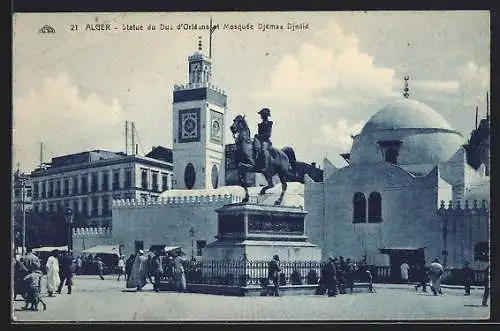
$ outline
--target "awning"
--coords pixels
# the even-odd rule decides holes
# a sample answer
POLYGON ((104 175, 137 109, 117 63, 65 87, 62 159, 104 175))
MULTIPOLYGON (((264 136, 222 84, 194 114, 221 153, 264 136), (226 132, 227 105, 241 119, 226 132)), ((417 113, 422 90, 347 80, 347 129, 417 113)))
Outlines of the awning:
POLYGON ((120 255, 119 246, 120 245, 97 245, 99 246, 92 247, 88 249, 82 251, 82 253, 91 254, 113 254, 118 256, 120 255))
POLYGON ((52 252, 56 250, 61 251, 66 251, 68 250, 68 246, 67 245, 65 246, 58 246, 60 247, 49 246, 37 248, 33 248, 32 251, 37 252, 52 252))
POLYGON ((181 255, 185 255, 184 251, 183 253, 182 251, 182 247, 180 246, 176 246, 158 245, 152 245, 149 250, 151 252, 158 252, 156 251, 168 253, 169 252, 174 252, 177 254, 181 255))
POLYGON ((410 251, 423 250, 426 248, 424 247, 387 247, 383 248, 380 248, 380 253, 384 254, 388 254, 394 251, 410 251))

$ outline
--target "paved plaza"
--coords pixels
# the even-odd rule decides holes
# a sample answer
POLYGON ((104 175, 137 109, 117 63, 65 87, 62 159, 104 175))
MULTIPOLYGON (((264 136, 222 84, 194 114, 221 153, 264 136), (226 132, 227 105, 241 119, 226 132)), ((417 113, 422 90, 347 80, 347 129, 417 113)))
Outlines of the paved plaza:
POLYGON ((352 294, 340 295, 334 298, 313 295, 273 297, 234 297, 187 293, 153 292, 151 283, 147 285, 142 292, 125 290, 125 281, 117 282, 115 277, 108 276, 102 281, 96 276, 75 276, 73 294, 67 295, 64 287, 63 294, 53 297, 43 297, 48 306, 46 311, 33 312, 20 310, 24 303, 19 297, 13 304, 13 313, 15 321, 189 321, 246 321, 324 320, 438 320, 443 319, 464 320, 489 318, 489 307, 481 307, 482 290, 473 290, 471 297, 463 296, 463 290, 455 289, 444 289, 445 295, 436 297, 417 291, 412 286, 400 285, 376 285, 376 293, 361 292, 352 294))

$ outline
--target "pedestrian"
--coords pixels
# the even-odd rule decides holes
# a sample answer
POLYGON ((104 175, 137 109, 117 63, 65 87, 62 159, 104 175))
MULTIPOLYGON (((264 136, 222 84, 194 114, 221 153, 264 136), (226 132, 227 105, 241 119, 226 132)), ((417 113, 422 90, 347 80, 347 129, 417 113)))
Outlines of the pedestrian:
POLYGON ((71 251, 69 251, 63 255, 60 260, 60 271, 61 277, 59 285, 57 290, 56 293, 60 294, 64 283, 66 283, 67 289, 67 294, 71 294, 72 292, 72 287, 73 283, 72 280, 73 276, 72 267, 72 255, 71 251))
POLYGON ((24 257, 24 264, 29 272, 31 272, 35 270, 41 269, 41 264, 39 259, 37 255, 30 249, 28 253, 24 257))
POLYGON ((185 272, 182 260, 179 255, 180 254, 173 253, 174 255, 174 275, 175 285, 178 292, 183 292, 187 289, 186 283, 185 272))
POLYGON ((51 256, 48 259, 46 264, 47 278, 47 289, 49 297, 52 297, 57 290, 60 282, 59 271, 58 250, 52 252, 51 256))
POLYGON ((132 270, 133 264, 135 259, 135 255, 133 254, 131 254, 125 263, 125 271, 126 279, 127 281, 130 277, 132 270))
POLYGON ((461 276, 463 285, 464 283, 465 296, 470 296, 473 277, 473 271, 469 266, 469 262, 465 260, 464 266, 461 270, 461 276))
POLYGON ((487 302, 489 297, 490 288, 489 269, 489 264, 485 270, 485 285, 484 283, 485 288, 482 299, 482 306, 488 306, 487 302))
POLYGON ((345 289, 346 285, 346 272, 347 266, 343 256, 340 256, 338 262, 337 267, 336 265, 338 283, 339 291, 340 294, 344 294, 346 293, 345 289))
POLYGON ((26 282, 24 279, 29 273, 24 261, 24 257, 19 257, 19 259, 15 261, 14 278, 14 301, 17 297, 17 295, 21 295, 24 300, 26 297, 26 282))
POLYGON ((41 278, 43 275, 40 268, 31 271, 24 279, 27 283, 26 305, 22 308, 26 310, 29 309, 33 311, 38 311, 38 303, 42 303, 44 311, 46 309, 46 305, 41 298, 40 294, 41 284, 41 278), (28 307, 29 304, 31 304, 31 308, 28 307))
POLYGON ((442 265, 440 263, 438 258, 435 258, 429 267, 429 276, 431 284, 431 289, 434 296, 437 296, 439 292, 439 294, 443 294, 441 288, 440 284, 441 280, 441 277, 444 273, 444 269, 442 265))
POLYGON ((353 263, 351 261, 349 257, 346 261, 346 279, 347 287, 350 288, 351 294, 353 293, 354 282, 355 272, 355 267, 353 263))
POLYGON ((157 253, 152 260, 152 272, 154 275, 154 280, 153 289, 155 292, 159 292, 160 280, 162 273, 162 267, 159 255, 157 253))
POLYGON ((410 267, 404 260, 400 267, 401 274, 401 278, 403 283, 406 284, 408 283, 408 274, 410 267))
POLYGON ((147 257, 144 256, 144 250, 139 250, 137 254, 133 263, 132 270, 130 276, 127 280, 126 288, 136 288, 138 292, 143 290, 142 289, 146 284, 147 272, 148 274, 147 265, 147 257))
POLYGON ((279 262, 280 262, 279 257, 278 255, 274 255, 272 260, 269 262, 268 267, 268 277, 273 283, 273 285, 271 289, 271 296, 275 296, 279 297, 280 296, 279 292, 280 274, 281 270, 279 262))
POLYGON ((76 261, 76 273, 77 275, 81 275, 82 271, 83 261, 81 257, 79 256, 76 261))
POLYGON ((123 276, 124 274, 125 282, 127 279, 126 269, 125 256, 123 255, 121 255, 118 261, 118 265, 117 263, 118 269, 118 276, 117 281, 119 281, 122 274, 123 276))
POLYGON ((423 292, 427 292, 428 271, 426 265, 425 261, 421 261, 416 264, 415 269, 415 275, 417 279, 417 285, 415 285, 415 290, 418 291, 418 288, 421 287, 423 292))
POLYGON ((328 259, 326 264, 322 272, 322 281, 324 286, 325 286, 327 294, 330 297, 335 297, 337 294, 337 281, 336 274, 337 274, 335 266, 333 257, 330 256, 328 259))
POLYGON ((153 273, 152 262, 152 258, 150 254, 148 254, 147 259, 147 267, 148 271, 147 278, 151 284, 153 284, 152 273, 153 273))
POLYGON ((97 268, 97 272, 101 280, 104 280, 103 273, 104 275, 104 264, 101 258, 99 257, 97 257, 96 260, 97 268))

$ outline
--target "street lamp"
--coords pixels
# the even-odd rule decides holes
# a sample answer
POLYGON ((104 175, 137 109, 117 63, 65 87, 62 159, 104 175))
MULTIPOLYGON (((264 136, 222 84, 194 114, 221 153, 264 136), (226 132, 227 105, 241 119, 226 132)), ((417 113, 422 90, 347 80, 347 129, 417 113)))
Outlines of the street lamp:
POLYGON ((192 226, 189 231, 189 235, 191 239, 192 249, 192 259, 194 259, 194 244, 195 230, 192 226))
POLYGON ((65 219, 67 224, 68 230, 68 239, 67 244, 68 242, 68 252, 71 251, 72 251, 72 231, 73 217, 73 213, 71 209, 69 208, 66 209, 65 219))

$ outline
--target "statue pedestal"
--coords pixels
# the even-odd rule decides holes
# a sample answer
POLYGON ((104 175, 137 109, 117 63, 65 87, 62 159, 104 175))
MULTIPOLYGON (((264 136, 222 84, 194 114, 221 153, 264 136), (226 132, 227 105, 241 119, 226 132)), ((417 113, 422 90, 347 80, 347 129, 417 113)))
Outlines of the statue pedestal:
POLYGON ((321 261, 321 250, 315 245, 307 241, 305 234, 305 217, 307 212, 300 208, 280 206, 262 205, 247 203, 227 204, 216 211, 218 215, 218 229, 217 240, 207 245, 203 253, 203 260, 241 261, 245 259, 251 261, 270 261, 275 254, 279 255, 281 261, 321 261))

